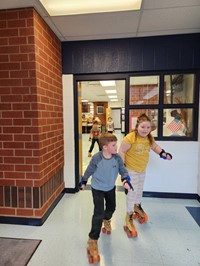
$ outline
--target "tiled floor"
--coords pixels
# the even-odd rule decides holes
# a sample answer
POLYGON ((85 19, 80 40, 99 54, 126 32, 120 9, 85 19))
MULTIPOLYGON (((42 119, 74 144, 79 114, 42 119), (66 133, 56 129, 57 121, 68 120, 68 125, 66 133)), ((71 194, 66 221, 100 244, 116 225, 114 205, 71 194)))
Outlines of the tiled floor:
MULTIPOLYGON (((200 266, 200 228, 186 207, 200 207, 200 202, 193 200, 146 198, 143 199, 143 207, 149 216, 149 221, 145 224, 136 223, 138 234, 137 238, 128 238, 123 229, 125 214, 125 194, 121 191, 117 191, 117 208, 112 220, 112 233, 110 236, 102 234, 99 240, 99 251, 101 259, 99 265, 104 266, 200 266)), ((37 239, 43 240, 28 264, 28 266, 83 266, 88 265, 86 250, 87 243, 93 209, 91 191, 87 190, 74 194, 65 194, 43 225, 39 227, 15 225, 0 224, 0 237, 13 237, 37 239)))
MULTIPOLYGON (((200 228, 188 211, 185 206, 200 207, 199 202, 192 200, 144 198, 143 202, 143 206, 149 216, 149 221, 145 224, 140 224, 136 222, 138 233, 138 237, 129 239, 126 235, 123 229, 125 212, 125 194, 122 192, 117 192, 117 208, 112 220, 112 234, 109 236, 102 234, 99 240, 99 249, 101 260, 99 265, 104 266, 173 266, 200 266, 200 228)), ((65 194, 44 224, 40 227, 0 224, 0 236, 5 237, 15 237, 37 239, 41 239, 42 241, 29 263, 28 266, 42 266, 46 265, 51 266, 83 266, 88 265, 86 250, 86 246, 93 208, 91 192, 88 190, 74 194, 65 194)))

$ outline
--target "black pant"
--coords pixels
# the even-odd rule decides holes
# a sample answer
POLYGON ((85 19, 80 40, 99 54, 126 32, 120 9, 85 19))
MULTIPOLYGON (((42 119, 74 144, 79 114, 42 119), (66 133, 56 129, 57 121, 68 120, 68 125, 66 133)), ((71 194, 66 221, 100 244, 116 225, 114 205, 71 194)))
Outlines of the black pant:
POLYGON ((92 188, 93 201, 94 205, 94 212, 92 218, 92 227, 90 232, 89 235, 90 238, 93 239, 97 240, 99 238, 101 230, 103 220, 109 220, 111 219, 116 207, 116 200, 115 191, 115 187, 111 190, 106 192, 98 190, 96 190, 92 188), (104 206, 104 198, 105 200, 105 209, 104 206))
POLYGON ((97 142, 97 143, 99 147, 99 152, 101 149, 99 143, 99 139, 97 138, 98 139, 92 138, 91 143, 91 145, 89 151, 91 153, 94 147, 95 142, 97 142))

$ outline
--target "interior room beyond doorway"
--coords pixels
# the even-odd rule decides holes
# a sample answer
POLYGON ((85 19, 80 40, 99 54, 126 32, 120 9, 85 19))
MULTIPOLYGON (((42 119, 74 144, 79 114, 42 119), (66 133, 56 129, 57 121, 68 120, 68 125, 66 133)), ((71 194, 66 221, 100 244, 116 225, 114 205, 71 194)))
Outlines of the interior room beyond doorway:
MULTIPOLYGON (((90 160, 88 156, 88 151, 90 147, 91 142, 89 141, 90 131, 92 127, 94 120, 98 121, 98 126, 101 132, 107 132, 106 125, 109 117, 112 117, 114 124, 118 137, 123 135, 125 126, 124 124, 125 122, 124 112, 125 102, 125 80, 110 80, 105 83, 101 81, 85 81, 79 82, 79 85, 81 97, 81 112, 79 112, 81 115, 80 119, 81 121, 82 137, 81 141, 82 145, 80 153, 79 152, 82 162, 82 175, 90 160)), ((96 153, 98 150, 97 144, 95 144, 92 154, 96 153)))

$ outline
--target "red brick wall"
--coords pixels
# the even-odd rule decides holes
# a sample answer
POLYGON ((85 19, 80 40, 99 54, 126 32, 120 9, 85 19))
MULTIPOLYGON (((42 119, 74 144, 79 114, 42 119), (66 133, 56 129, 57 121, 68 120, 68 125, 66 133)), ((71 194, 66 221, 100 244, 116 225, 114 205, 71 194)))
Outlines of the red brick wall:
POLYGON ((26 9, 6 10, 0 10, 0 122, 0 216, 35 217, 42 217, 60 193, 64 187, 63 174, 64 155, 63 146, 63 125, 62 92, 61 49, 61 43, 47 25, 33 8, 26 9))

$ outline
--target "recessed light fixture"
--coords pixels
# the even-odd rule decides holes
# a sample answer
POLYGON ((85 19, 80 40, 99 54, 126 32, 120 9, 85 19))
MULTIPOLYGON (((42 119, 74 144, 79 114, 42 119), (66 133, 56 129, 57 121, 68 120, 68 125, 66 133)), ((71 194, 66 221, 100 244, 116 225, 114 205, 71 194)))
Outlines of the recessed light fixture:
POLYGON ((45 8, 51 17, 52 16, 61 16, 65 15, 84 14, 96 13, 113 12, 121 11, 140 10, 142 0, 102 0, 100 1, 88 0, 41 0, 40 1, 45 8))
POLYGON ((107 81, 100 81, 101 86, 105 87, 112 86, 116 86, 115 80, 109 80, 107 81))
POLYGON ((117 98, 117 95, 109 95, 107 96, 111 99, 112 97, 112 99, 117 98))
POLYGON ((117 99, 112 99, 109 101, 116 102, 119 100, 117 99))
POLYGON ((104 91, 108 94, 116 93, 118 92, 114 89, 115 90, 106 90, 104 91))

